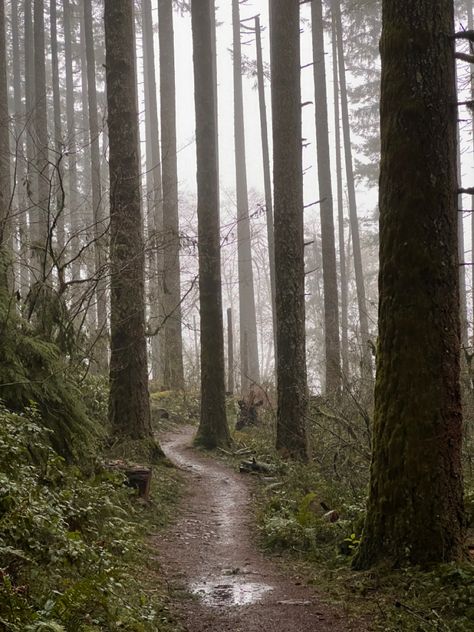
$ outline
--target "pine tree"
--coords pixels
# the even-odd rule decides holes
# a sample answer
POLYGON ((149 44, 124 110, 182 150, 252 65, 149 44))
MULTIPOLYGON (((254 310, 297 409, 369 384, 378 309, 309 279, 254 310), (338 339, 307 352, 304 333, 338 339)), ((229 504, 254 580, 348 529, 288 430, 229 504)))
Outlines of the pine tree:
MULTIPOLYGON (((0 256, 5 256, 5 251, 11 255, 11 228, 12 224, 10 207, 11 203, 10 168, 9 125, 8 94, 6 58, 5 15, 4 1, 2 0, 0 2, 0 256)), ((0 278, 0 285, 4 287, 9 284, 8 275, 4 276, 2 274, 0 278)), ((5 266, 2 264, 1 272, 5 272, 5 266)))
POLYGON ((51 283, 49 262, 51 245, 50 238, 50 202, 49 179, 50 175, 49 160, 46 82, 45 45, 44 0, 34 0, 34 87, 35 93, 33 113, 34 145, 35 143, 34 160, 36 195, 34 213, 31 221, 32 225, 34 255, 33 260, 34 274, 37 281, 51 283))
POLYGON ((220 257, 220 226, 218 181, 216 96, 213 66, 211 14, 214 4, 208 0, 191 0, 194 64, 198 204, 198 228, 201 346, 201 417, 196 442, 210 448, 226 445, 231 441, 226 418, 225 397, 225 374, 220 257))
POLYGON ((84 20, 84 34, 86 54, 88 93, 88 107, 90 155, 90 176, 92 187, 92 201, 94 236, 95 277, 96 288, 95 293, 96 298, 98 349, 96 353, 96 359, 100 370, 107 370, 107 351, 105 345, 105 341, 107 337, 107 303, 104 270, 106 256, 105 247, 105 238, 106 226, 101 183, 98 108, 96 78, 96 67, 91 0, 83 0, 84 20))
POLYGON ((111 272, 111 343, 109 417, 113 430, 117 435, 138 439, 151 438, 151 432, 144 311, 144 253, 139 182, 137 98, 133 40, 133 22, 132 3, 128 0, 105 0, 105 23, 106 69, 109 141, 110 195, 110 250, 111 272))
POLYGON ((341 377, 339 321, 338 289, 333 211, 333 200, 331 176, 326 78, 324 40, 323 11, 322 0, 313 0, 311 4, 312 16, 313 69, 314 78, 317 154, 320 205, 323 272, 324 306, 325 340, 325 385, 328 395, 337 395, 341 389, 341 377))
POLYGON ((164 386, 165 358, 165 333, 163 325, 165 319, 163 291, 164 261, 162 243, 158 237, 162 234, 163 224, 163 206, 160 139, 158 116, 157 91, 155 73, 155 51, 153 35, 153 17, 151 0, 143 0, 143 53, 144 75, 145 109, 146 165, 147 232, 148 245, 147 252, 149 275, 148 298, 149 304, 149 327, 152 333, 151 340, 151 358, 153 379, 164 386))
POLYGON ((308 452, 305 417, 307 408, 306 361, 305 354, 305 285, 304 262, 303 205, 300 50, 299 0, 272 0, 270 7, 270 25, 271 47, 274 190, 274 213, 278 357, 277 372, 278 407, 277 414, 277 448, 286 455, 300 459, 306 459, 308 452))
POLYGON ((240 352, 241 370, 241 386, 243 394, 247 392, 252 383, 258 383, 260 379, 257 337, 254 285, 252 262, 251 241, 247 181, 242 75, 242 66, 239 0, 232 0, 233 46, 234 100, 234 126, 236 182, 237 220, 239 287, 240 352))
POLYGON ((355 566, 363 569, 384 560, 396 566, 408 563, 422 566, 458 559, 462 554, 464 521, 461 460, 462 420, 459 375, 460 336, 458 255, 457 249, 456 102, 453 44, 450 36, 453 31, 453 0, 439 0, 434 11, 432 1, 400 2, 396 0, 383 0, 381 112, 382 153, 379 202, 380 210, 379 342, 377 357, 373 456, 366 524, 355 566))
POLYGON ((161 141, 162 145, 163 228, 164 254, 164 272, 165 330, 165 385, 169 388, 181 390, 184 386, 183 357, 181 324, 180 259, 179 254, 180 244, 178 204, 178 184, 177 161, 175 76, 173 10, 172 0, 158 0, 160 64, 161 141))

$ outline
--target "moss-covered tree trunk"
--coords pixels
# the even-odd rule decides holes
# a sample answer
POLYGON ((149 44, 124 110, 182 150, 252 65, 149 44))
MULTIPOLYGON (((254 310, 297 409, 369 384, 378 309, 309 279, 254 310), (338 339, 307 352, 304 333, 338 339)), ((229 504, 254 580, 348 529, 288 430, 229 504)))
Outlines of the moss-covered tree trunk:
MULTIPOLYGON (((474 26, 474 22, 473 9, 474 5, 473 0, 468 0, 467 4, 468 30, 472 30, 474 26)), ((471 244, 474 244, 474 196, 471 196, 470 206, 471 214, 471 244)), ((470 307, 474 314, 474 263, 472 264, 471 271, 471 296, 470 307)), ((470 80, 470 86, 471 100, 474 100, 474 76, 471 71, 470 80)), ((471 116, 471 122, 472 150, 474 150, 474 111, 471 116)), ((474 327, 471 332, 471 346, 474 341, 474 327)), ((470 261, 474 262, 474 248, 471 253, 471 257, 470 261)), ((472 43, 471 45, 471 51, 472 49, 472 43)))
POLYGON ((220 259, 220 225, 218 181, 215 83, 212 56, 211 8, 215 5, 209 0, 192 0, 192 19, 195 95, 197 165, 199 276, 201 336, 201 415, 196 442, 210 448, 229 444, 230 439, 225 408, 225 372, 220 259))
POLYGON ((408 563, 424 566, 458 558, 462 553, 464 524, 461 463, 462 419, 459 382, 459 358, 460 342, 457 234, 456 119, 453 43, 450 37, 453 30, 453 1, 449 0, 406 2, 383 0, 381 126, 379 326, 373 456, 367 516, 362 543, 355 563, 358 568, 366 568, 380 561, 387 561, 396 566, 408 563))
POLYGON ((110 251, 111 273, 111 344, 109 417, 114 431, 117 435, 139 439, 151 437, 150 411, 148 394, 144 307, 144 251, 140 202, 138 148, 138 123, 133 38, 133 3, 129 0, 105 0, 106 82, 107 86, 110 186, 110 251))
POLYGON ((305 418, 307 406, 307 393, 305 347, 305 299, 302 152, 300 55, 299 0, 270 0, 270 31, 271 49, 274 187, 274 221, 278 358, 277 367, 278 408, 277 415, 277 449, 287 456, 303 459, 307 458, 307 443, 305 418))
POLYGON ((163 209, 164 271, 163 279, 165 308, 165 386, 172 389, 184 389, 181 294, 180 269, 180 238, 179 229, 176 118, 176 103, 173 10, 172 0, 158 0, 160 66, 160 83, 162 163, 163 209))

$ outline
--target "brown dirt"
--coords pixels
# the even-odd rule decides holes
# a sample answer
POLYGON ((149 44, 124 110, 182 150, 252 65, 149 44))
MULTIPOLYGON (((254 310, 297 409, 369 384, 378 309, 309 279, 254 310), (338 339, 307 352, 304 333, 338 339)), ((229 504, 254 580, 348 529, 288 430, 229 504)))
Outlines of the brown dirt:
POLYGON ((258 549, 254 542, 248 478, 192 448, 193 428, 185 428, 164 435, 160 441, 166 454, 185 474, 189 493, 185 495, 179 517, 172 529, 155 538, 163 573, 168 584, 179 619, 187 632, 254 632, 258 631, 275 632, 326 632, 363 632, 368 629, 362 622, 349 622, 343 614, 324 603, 314 587, 307 585, 304 577, 292 576, 274 560, 266 558, 258 549))

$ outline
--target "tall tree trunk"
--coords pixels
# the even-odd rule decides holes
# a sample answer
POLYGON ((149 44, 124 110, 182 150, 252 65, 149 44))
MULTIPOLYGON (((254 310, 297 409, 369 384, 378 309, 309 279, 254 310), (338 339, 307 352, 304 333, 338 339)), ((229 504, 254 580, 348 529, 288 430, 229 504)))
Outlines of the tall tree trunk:
POLYGON ((383 561, 399 566, 410 564, 424 566, 457 559, 462 556, 464 521, 461 457, 462 421, 459 375, 460 334, 458 253, 457 248, 456 96, 454 75, 453 18, 453 0, 439 0, 434 11, 432 0, 419 0, 415 3, 383 0, 381 115, 380 235, 379 320, 373 454, 366 524, 356 564, 361 569, 383 561))
MULTIPOLYGON (((317 234, 315 234, 313 247, 314 265, 315 270, 313 276, 314 276, 312 292, 315 296, 315 300, 313 300, 313 316, 316 330, 318 331, 324 327, 322 327, 324 318, 322 311, 323 301, 323 291, 322 256, 320 240, 317 234)), ((326 374, 325 367, 321 366, 323 362, 318 367, 318 372, 320 380, 320 389, 321 393, 326 393, 326 374)), ((316 334, 317 338, 316 342, 322 346, 323 340, 320 341, 320 335, 316 334)))
POLYGON ((67 190, 68 194, 67 203, 70 234, 69 242, 71 246, 69 254, 71 260, 72 280, 77 281, 80 277, 80 260, 79 256, 80 242, 80 230, 81 224, 79 216, 77 158, 77 131, 76 127, 74 83, 72 56, 72 46, 74 39, 72 27, 70 0, 63 0, 63 17, 65 50, 66 102, 67 149, 68 153, 67 170, 67 190))
POLYGON ((274 190, 275 263, 276 269, 277 342, 278 350, 277 379, 278 400, 277 423, 277 449, 284 454, 303 460, 307 458, 308 450, 306 431, 307 392, 305 346, 305 289, 304 256, 302 147, 299 0, 272 0, 270 4, 270 21, 272 89, 274 190))
POLYGON ((149 289, 149 327, 152 333, 151 340, 152 377, 163 386, 165 381, 164 371, 165 363, 165 341, 163 293, 163 274, 164 262, 161 236, 163 227, 163 207, 160 140, 158 117, 157 92, 155 72, 155 57, 153 33, 153 21, 151 0, 143 0, 143 47, 144 69, 145 113, 146 154, 146 174, 148 245, 149 289))
POLYGON ((341 147, 340 114, 340 101, 338 67, 337 38, 335 21, 332 19, 332 51, 333 73, 334 103, 335 143, 337 195, 338 221, 339 253, 340 283, 340 295, 341 299, 340 308, 341 320, 340 318, 341 330, 341 349, 343 384, 349 380, 349 356, 348 333, 348 285, 345 246, 343 187, 341 147))
POLYGON ((34 0, 34 73, 35 95, 33 117, 35 148, 35 156, 34 163, 36 179, 36 196, 33 223, 34 272, 36 279, 41 281, 46 280, 50 273, 48 264, 51 244, 50 239, 50 200, 49 196, 50 178, 48 143, 45 48, 44 0, 34 0))
POLYGON ((25 80, 21 72, 20 36, 18 16, 19 10, 18 0, 12 0, 11 9, 12 54, 13 62, 13 80, 15 127, 15 143, 16 147, 15 164, 16 181, 14 181, 16 197, 15 205, 18 215, 19 257, 20 288, 21 296, 26 299, 29 288, 28 253, 28 206, 26 195, 27 164, 24 158, 24 142, 25 108, 22 101, 22 86, 25 80))
POLYGON ((105 0, 105 24, 106 70, 109 138, 110 198, 111 319, 110 391, 109 404, 109 419, 116 435, 140 439, 152 437, 148 391, 148 380, 144 309, 144 250, 140 204, 137 95, 133 42, 133 10, 130 0, 105 0))
POLYGON ((274 349, 275 367, 277 363, 276 314, 275 260, 274 230, 273 227, 273 208, 271 174, 268 135, 268 128, 266 108, 265 86, 261 34, 260 16, 255 16, 255 22, 256 44, 257 76, 259 100, 259 106, 261 133, 265 199, 266 222, 270 277, 270 281, 272 308, 272 317, 274 349))
POLYGON ((240 346, 241 364, 245 352, 244 343, 246 333, 248 341, 248 374, 241 368, 241 382, 243 394, 247 392, 251 384, 260 382, 254 288, 251 247, 251 237, 249 215, 246 164, 244 120, 240 23, 239 0, 232 0, 233 42, 234 103, 234 125, 237 213, 238 264, 239 274, 239 309, 240 331, 240 346))
MULTIPOLYGON (((32 208, 37 197, 36 190, 36 179, 34 166, 35 148, 33 117, 35 105, 35 86, 33 29, 32 0, 25 0, 24 5, 24 39, 25 61, 25 90, 26 126, 26 154, 27 162, 26 169, 27 175, 26 182, 27 206, 32 208)), ((35 281, 35 275, 33 271, 34 263, 33 249, 34 239, 34 230, 33 226, 34 218, 34 210, 28 211, 29 232, 28 237, 29 251, 25 262, 29 272, 28 276, 31 281, 35 281)))
MULTIPOLYGON (((216 144, 217 162, 218 184, 219 182, 219 145, 218 122, 218 87, 217 64, 217 32, 216 9, 216 4, 215 0, 210 0, 211 20, 211 39, 212 59, 212 63, 214 83, 214 91, 215 111, 216 123, 215 127, 216 131, 216 144)), ((218 188, 218 193, 219 207, 220 205, 220 188, 218 188)))
POLYGON ((227 381, 227 390, 230 395, 233 395, 234 391, 234 353, 233 330, 232 308, 228 308, 227 311, 227 358, 228 362, 227 381))
POLYGON ((86 54, 88 94, 88 106, 90 157, 90 175, 92 192, 95 274, 96 287, 95 291, 97 316, 97 333, 98 341, 95 357, 99 370, 105 372, 108 366, 107 349, 107 301, 105 277, 106 251, 106 242, 105 235, 107 228, 102 197, 102 192, 100 168, 100 157, 98 109, 96 79, 96 68, 91 0, 84 0, 84 34, 86 54))
MULTIPOLYGON (((11 206, 10 159, 9 120, 6 51, 5 16, 4 0, 0 0, 0 7, 0 249, 2 258, 6 253, 11 257, 12 234, 11 206)), ((5 269, 3 260, 0 264, 0 286, 9 287, 11 283, 11 277, 10 273, 12 262, 5 269)))
MULTIPOLYGON (((80 137, 81 181, 82 193, 80 203, 81 214, 80 219, 84 236, 81 242, 81 248, 84 248, 84 263, 87 274, 87 278, 92 280, 94 285, 95 269, 95 250, 93 245, 94 235, 94 208, 90 201, 88 193, 92 188, 92 182, 90 176, 90 169, 92 158, 91 153, 89 119, 89 107, 87 63, 84 10, 81 2, 78 15, 79 27, 79 51, 81 87, 81 124, 80 137)), ((92 304, 85 312, 85 317, 91 331, 97 331, 97 311, 96 306, 92 304)), ((95 292, 91 292, 93 297, 95 292)))
POLYGON ((193 317, 193 324, 194 352, 195 356, 196 378, 196 384, 200 381, 200 356, 199 349, 198 332, 195 314, 193 317))
POLYGON ((54 133, 55 149, 56 153, 52 161, 55 166, 56 171, 55 176, 55 210, 52 219, 56 229, 56 236, 57 245, 55 258, 59 266, 64 249, 65 243, 64 204, 64 198, 62 186, 64 171, 62 165, 63 143, 61 117, 61 106, 59 76, 59 60, 57 26, 57 4, 56 0, 50 0, 50 19, 51 41, 52 75, 53 107, 54 133))
POLYGON ((175 74, 173 17, 173 0, 158 0, 159 39, 160 59, 160 94, 161 118, 163 209, 164 271, 164 295, 166 319, 165 324, 165 385, 172 389, 184 389, 183 359, 182 354, 180 260, 179 254, 180 244, 178 204, 178 185, 177 162, 175 74))
MULTIPOLYGON (((471 301, 472 319, 471 323, 472 329, 471 333, 472 337, 472 341, 471 344, 474 345, 474 195, 471 198, 471 260, 472 264, 471 269, 471 301)), ((468 24, 468 29, 471 30, 474 28, 473 10, 473 0, 467 0, 468 24)), ((471 79, 470 83, 471 89, 471 100, 474 100, 474 76, 471 68, 471 79)), ((471 122, 472 138, 473 152, 474 150, 474 113, 473 113, 471 122)), ((474 47, 471 42, 471 55, 474 50, 474 47)))
POLYGON ((360 241, 359 227, 353 167, 352 151, 347 89, 341 12, 340 5, 340 0, 332 0, 332 8, 333 16, 336 26, 338 50, 339 79, 341 95, 341 109, 344 144, 344 150, 349 206, 349 215, 353 246, 353 254, 360 328, 362 351, 361 349, 362 372, 363 377, 372 378, 372 359, 369 344, 369 329, 365 288, 360 241))
MULTIPOLYGON (((464 226, 463 203, 463 197, 461 193, 458 197, 458 247, 459 269, 460 316, 461 332, 461 344, 463 348, 467 348, 468 344, 468 327, 467 306, 466 283, 465 252, 464 226)), ((457 176, 458 186, 462 188, 462 162, 460 146, 460 125, 458 120, 457 127, 457 176)), ((457 77, 456 79, 456 87, 457 85, 457 77)))
POLYGON ((329 395, 341 393, 341 378, 338 289, 335 242, 329 140, 328 116, 323 23, 322 0, 313 0, 311 4, 312 18, 313 69, 314 79, 318 174, 319 187, 323 273, 325 340, 325 353, 326 391, 329 395))
POLYGON ((220 232, 218 174, 215 86, 212 59, 212 49, 211 2, 207 0, 191 0, 192 19, 196 128, 198 207, 199 282, 200 292, 201 352, 201 415, 196 441, 209 448, 228 445, 230 436, 226 418, 225 395, 225 373, 220 254, 220 232))

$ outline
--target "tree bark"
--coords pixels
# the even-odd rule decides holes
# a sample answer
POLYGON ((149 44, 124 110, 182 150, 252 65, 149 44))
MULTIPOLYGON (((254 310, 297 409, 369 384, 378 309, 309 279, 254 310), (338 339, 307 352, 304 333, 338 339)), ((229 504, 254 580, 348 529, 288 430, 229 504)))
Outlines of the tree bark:
POLYGON ((20 35, 18 15, 19 11, 18 0, 12 0, 11 7, 11 23, 13 70, 14 109, 15 125, 15 138, 16 154, 14 158, 15 162, 16 181, 14 182, 16 197, 15 205, 18 215, 19 258, 20 292, 22 297, 26 299, 29 289, 28 250, 29 237, 28 232, 28 208, 26 192, 27 170, 27 165, 24 154, 25 146, 24 141, 25 109, 22 98, 22 85, 24 81, 21 70, 20 35))
POLYGON ((33 206, 37 197, 36 190, 36 179, 34 166, 35 148, 33 119, 35 100, 34 45, 33 40, 34 36, 33 33, 32 0, 25 0, 24 5, 24 23, 25 75, 26 140, 26 155, 27 161, 26 170, 27 174, 26 183, 26 192, 30 209, 28 213, 29 232, 28 239, 29 251, 25 262, 28 268, 29 274, 28 273, 29 281, 33 282, 36 279, 33 271, 33 254, 34 232, 33 226, 34 216, 33 206))
POLYGON ((137 439, 152 438, 150 415, 144 309, 144 252, 140 203, 138 140, 137 94, 133 44, 133 8, 130 0, 105 0, 105 40, 109 143, 110 195, 111 320, 110 394, 109 401, 109 416, 114 434, 137 439))
POLYGON ((198 207, 199 283, 200 289, 201 355, 201 413, 196 442, 210 448, 229 445, 230 437, 226 416, 225 399, 225 373, 220 261, 220 230, 217 155, 216 145, 217 137, 215 107, 216 103, 212 54, 211 2, 207 0, 191 0, 192 18, 196 128, 198 207))
MULTIPOLYGON (((86 46, 85 33, 85 22, 84 9, 81 2, 77 18, 79 25, 78 59, 80 64, 81 127, 79 137, 80 145, 80 165, 81 185, 79 189, 80 206, 81 210, 80 217, 81 229, 83 234, 80 245, 84 255, 83 260, 87 278, 92 281, 93 288, 95 283, 95 267, 94 221, 95 217, 93 203, 88 195, 92 191, 91 164, 92 159, 91 152, 89 118, 89 105, 86 46)), ((90 331, 94 332, 98 331, 97 312, 96 305, 92 304, 91 308, 85 310, 85 319, 88 324, 90 331)), ((93 297, 96 290, 92 290, 93 297)))
POLYGON ((173 14, 173 0, 158 0, 159 39, 160 59, 160 83, 162 167, 163 205, 164 274, 165 328, 165 385, 172 389, 184 389, 184 377, 182 347, 182 323, 180 269, 180 245, 178 199, 177 150, 176 127, 176 101, 173 14))
MULTIPOLYGON (((459 269, 459 286, 461 337, 461 344, 463 348, 467 348, 468 344, 468 327, 467 306, 466 283, 465 252, 464 225, 463 202, 463 197, 461 193, 458 196, 458 247, 459 269)), ((462 161, 460 147, 460 125, 458 120, 457 127, 457 175, 458 187, 462 187, 462 161)))
POLYGON ((44 0, 34 0, 34 76, 35 94, 33 116, 35 151, 34 165, 36 180, 36 196, 34 212, 32 221, 33 243, 33 270, 36 280, 45 281, 50 273, 49 267, 50 233, 50 198, 49 194, 50 178, 48 142, 45 49, 44 0))
POLYGON ((228 350, 227 357, 228 361, 227 382, 227 390, 230 395, 233 395, 234 391, 234 352, 232 308, 227 308, 227 344, 228 350))
POLYGON ((90 175, 92 190, 95 271, 97 323, 97 330, 96 335, 98 339, 96 346, 95 358, 100 372, 106 372, 108 367, 107 348, 106 342, 108 337, 107 326, 107 299, 105 277, 106 253, 106 242, 105 235, 107 227, 102 198, 102 191, 100 167, 100 157, 98 109, 96 79, 96 67, 91 0, 83 0, 84 18, 84 34, 86 54, 88 94, 88 109, 90 156, 90 175))
POLYGON ((249 214, 246 166, 242 72, 239 0, 232 0, 233 44, 234 102, 234 126, 235 148, 237 214, 238 265, 239 273, 239 309, 240 331, 240 345, 241 365, 244 352, 244 339, 246 333, 248 340, 248 373, 244 372, 241 366, 241 386, 243 394, 247 392, 251 384, 260 382, 258 351, 254 285, 251 248, 251 238, 249 214))
POLYGON ((147 210, 149 286, 149 327, 152 333, 151 340, 152 377, 163 387, 165 380, 165 345, 163 285, 164 266, 162 242, 163 220, 163 206, 160 139, 158 116, 157 91, 155 73, 155 58, 153 28, 153 20, 151 0, 143 0, 143 39, 145 110, 147 210))
MULTIPOLYGON (((0 0, 0 7, 0 249, 3 258, 6 252, 8 256, 12 256, 12 232, 11 209, 10 156, 9 121, 8 96, 6 53, 5 14, 4 0, 0 0)), ((8 267, 1 265, 0 270, 0 286, 9 287, 11 280, 10 272, 12 263, 10 260, 8 267)))
POLYGON ((77 189, 78 189, 76 127, 74 83, 72 56, 72 46, 74 39, 72 29, 70 0, 63 0, 63 16, 65 49, 66 103, 66 118, 67 136, 66 143, 68 155, 67 166, 67 189, 68 195, 67 204, 70 229, 70 252, 72 279, 76 282, 80 277, 80 262, 79 258, 80 238, 80 226, 77 189))
POLYGON ((336 26, 338 51, 339 81, 341 96, 341 109, 347 186, 348 190, 349 214, 353 247, 353 254, 360 327, 361 343, 362 347, 361 351, 362 377, 372 381, 372 358, 369 345, 369 330, 366 295, 360 242, 359 225, 357 213, 357 206, 353 166, 351 137, 346 78, 342 22, 340 4, 340 0, 332 0, 332 11, 336 26))
POLYGON ((456 95, 454 76, 453 17, 453 0, 439 0, 434 11, 432 0, 419 0, 415 3, 383 0, 381 111, 380 235, 379 320, 373 454, 366 523, 360 549, 355 563, 359 569, 384 561, 398 567, 408 564, 424 566, 459 559, 462 554, 464 527, 461 456, 462 420, 459 374, 460 337, 458 252, 457 247, 456 95))
POLYGON ((340 116, 340 101, 337 44, 337 38, 335 21, 332 19, 332 48, 334 103, 335 145, 337 197, 338 221, 339 255, 340 283, 340 302, 341 350, 343 385, 350 379, 349 358, 348 329, 348 284, 345 245, 344 212, 341 143, 340 116))
POLYGON ((305 298, 302 152, 299 0, 272 0, 270 4, 270 18, 273 128, 274 203, 275 255, 278 359, 277 373, 278 408, 277 413, 277 449, 285 455, 304 460, 308 457, 306 429, 307 392, 305 346, 305 298))
MULTIPOLYGON (((471 196, 471 203, 471 259, 472 264, 471 269, 471 307, 473 315, 472 320, 472 329, 471 333, 472 337, 472 344, 474 344, 474 196, 471 196)), ((467 4, 468 20, 468 30, 472 30, 474 27, 473 12, 473 0, 468 0, 467 4)), ((471 100, 474 100, 474 78, 471 71, 471 79, 470 83, 471 87, 471 100)), ((471 127, 472 133, 472 139, 473 151, 474 149, 474 112, 472 115, 471 127)), ((471 52, 473 48, 473 44, 471 42, 471 52)))
POLYGON ((341 390, 341 379, 338 290, 335 243, 331 173, 326 79, 322 4, 322 0, 313 0, 311 4, 312 18, 313 69, 314 81, 318 174, 319 188, 321 228, 321 237, 323 268, 323 280, 324 302, 326 394, 338 396, 341 390))
POLYGON ((61 117, 61 106, 59 76, 59 58, 57 28, 57 5, 56 0, 50 0, 50 21, 51 43, 52 74, 53 107, 54 135, 55 147, 56 153, 52 162, 55 164, 56 171, 55 176, 56 183, 55 188, 55 211, 52 219, 56 228, 56 261, 60 265, 65 244, 64 201, 62 185, 64 173, 62 165, 63 143, 61 117))
POLYGON ((257 80, 259 100, 259 106, 261 133, 265 199, 266 224, 270 277, 270 282, 272 309, 272 318, 275 367, 277 362, 276 315, 275 259, 275 252, 273 218, 273 204, 272 193, 271 172, 268 137, 268 128, 266 108, 265 85, 262 48, 260 17, 256 15, 255 20, 256 46, 257 72, 257 80))

